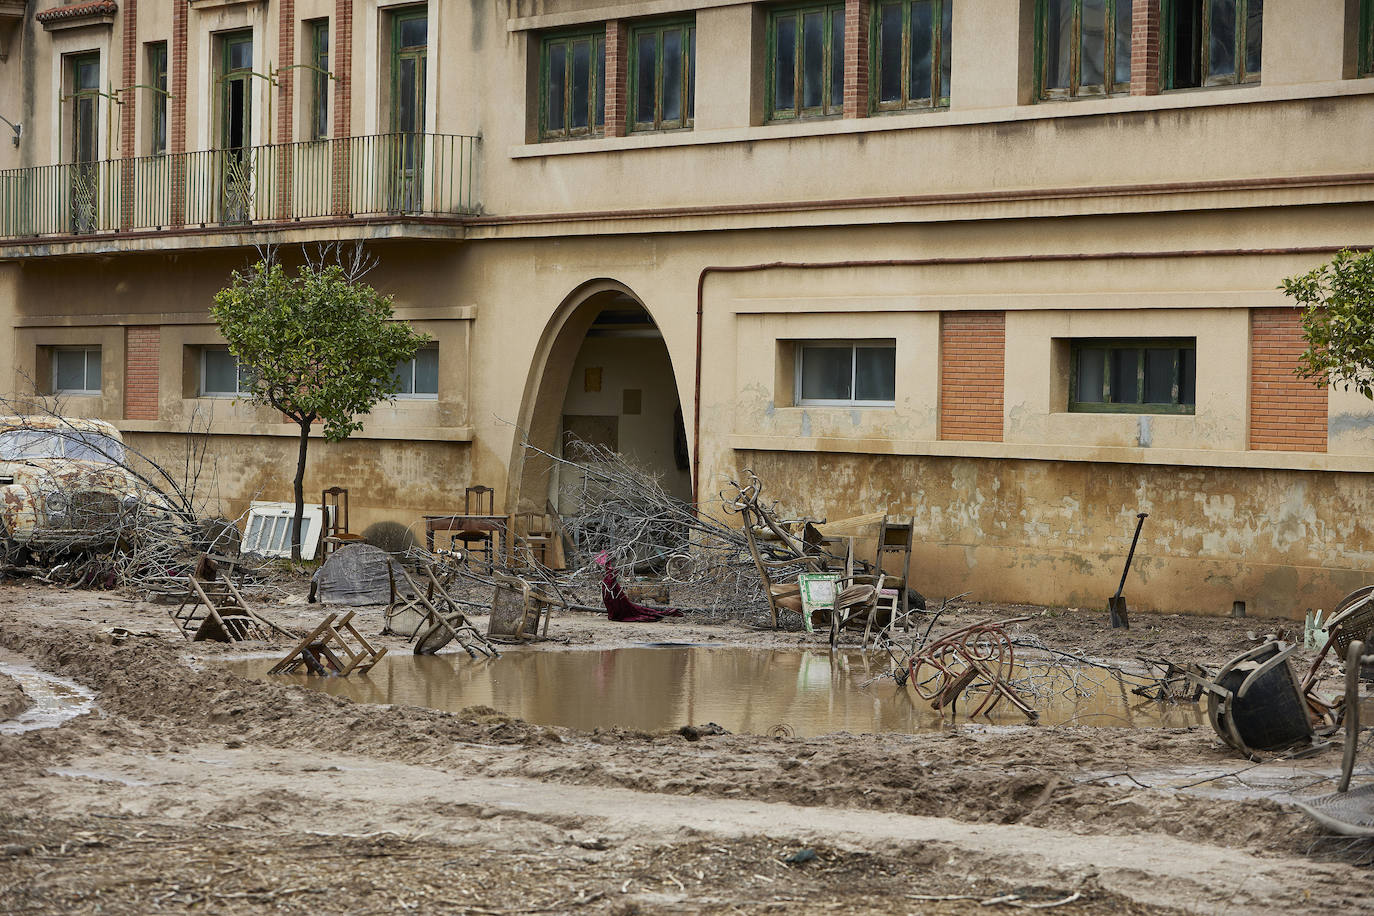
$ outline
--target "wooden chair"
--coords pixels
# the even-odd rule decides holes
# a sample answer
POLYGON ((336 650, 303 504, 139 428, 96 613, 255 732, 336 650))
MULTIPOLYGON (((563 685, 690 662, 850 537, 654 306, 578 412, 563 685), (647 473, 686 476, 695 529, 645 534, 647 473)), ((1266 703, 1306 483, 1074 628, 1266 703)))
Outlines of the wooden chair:
POLYGON ((323 490, 321 502, 323 521, 321 531, 319 555, 325 559, 335 550, 347 543, 359 542, 363 540, 362 535, 352 534, 349 529, 349 492, 347 488, 335 486, 323 490))
MULTIPOLYGON (((453 533, 453 540, 462 541, 470 557, 474 549, 473 544, 479 545, 475 549, 483 555, 488 568, 493 567, 493 532, 489 530, 461 529, 453 533)), ((466 487, 463 513, 465 515, 494 515, 494 488, 478 485, 466 487)))
POLYGON ((897 590, 898 596, 893 616, 907 631, 911 627, 908 598, 911 553, 913 544, 913 526, 909 523, 892 522, 885 515, 879 529, 874 569, 885 572, 884 561, 888 555, 895 555, 900 570, 887 575, 885 587, 897 590))
POLYGON ((513 515, 509 534, 511 539, 511 566, 518 567, 534 562, 549 568, 555 531, 552 523, 544 513, 526 512, 513 515))

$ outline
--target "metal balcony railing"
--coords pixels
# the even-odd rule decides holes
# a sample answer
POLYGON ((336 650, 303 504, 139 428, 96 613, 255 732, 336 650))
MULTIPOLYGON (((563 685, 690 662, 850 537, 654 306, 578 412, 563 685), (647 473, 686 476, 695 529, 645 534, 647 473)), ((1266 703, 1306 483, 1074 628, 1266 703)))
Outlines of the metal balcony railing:
POLYGON ((14 169, 0 171, 0 240, 156 231, 172 232, 201 227, 278 227, 300 222, 395 217, 456 217, 474 214, 479 210, 475 191, 477 136, 437 134, 386 134, 14 169))

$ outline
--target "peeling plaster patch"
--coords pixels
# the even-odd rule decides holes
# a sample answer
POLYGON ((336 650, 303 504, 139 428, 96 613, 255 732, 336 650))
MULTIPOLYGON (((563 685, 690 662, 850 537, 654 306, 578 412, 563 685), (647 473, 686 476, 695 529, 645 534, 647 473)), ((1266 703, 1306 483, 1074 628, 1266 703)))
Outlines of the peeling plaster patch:
POLYGON ((1152 417, 1148 415, 1142 415, 1138 417, 1138 426, 1137 437, 1139 447, 1148 448, 1152 446, 1152 417))
POLYGON ((971 571, 977 567, 976 548, 967 545, 964 549, 966 568, 971 571))
POLYGON ((811 421, 809 412, 804 410, 801 416, 801 430, 800 435, 803 437, 810 437, 812 433, 811 421))
POLYGON ((856 409, 852 409, 850 412, 851 425, 855 427, 859 427, 862 421, 862 415, 860 411, 856 409))

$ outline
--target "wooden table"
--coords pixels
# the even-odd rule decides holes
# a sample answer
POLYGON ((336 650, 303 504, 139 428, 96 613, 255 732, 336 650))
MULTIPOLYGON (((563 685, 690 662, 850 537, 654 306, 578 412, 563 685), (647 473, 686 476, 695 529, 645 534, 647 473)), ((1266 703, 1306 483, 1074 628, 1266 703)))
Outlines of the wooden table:
POLYGON ((461 532, 472 531, 489 532, 493 540, 493 557, 499 558, 504 556, 503 550, 506 546, 506 534, 510 529, 510 517, 505 515, 459 514, 454 515, 424 516, 427 550, 434 551, 434 532, 461 532))

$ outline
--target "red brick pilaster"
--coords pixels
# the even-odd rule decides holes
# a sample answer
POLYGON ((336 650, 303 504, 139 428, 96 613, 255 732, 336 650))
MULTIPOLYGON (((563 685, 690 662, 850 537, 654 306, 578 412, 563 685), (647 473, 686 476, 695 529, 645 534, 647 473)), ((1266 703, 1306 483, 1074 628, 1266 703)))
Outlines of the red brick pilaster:
POLYGON ((1328 388, 1295 376, 1299 358, 1307 346, 1301 327, 1302 310, 1298 308, 1268 308, 1251 310, 1250 405, 1250 448, 1256 450, 1325 452, 1327 448, 1328 424, 1328 388))
POLYGON ((186 131, 187 92, 188 0, 173 0, 173 32, 169 63, 170 71, 171 113, 168 128, 168 148, 171 155, 171 225, 177 227, 185 225, 186 207, 186 131))
POLYGON ((120 127, 119 152, 124 161, 119 169, 120 192, 120 228, 125 229, 132 228, 134 205, 134 164, 131 160, 137 153, 135 142, 136 114, 139 90, 131 88, 138 82, 137 0, 126 0, 121 9, 122 45, 122 59, 121 90, 115 94, 123 103, 120 109, 120 127))
POLYGON ((1135 0, 1132 11, 1131 75, 1130 92, 1131 96, 1159 94, 1160 89, 1160 41, 1161 33, 1160 0, 1135 0))
POLYGON ((941 315, 940 367, 940 406, 939 437, 946 440, 1002 441, 1004 424, 1003 413, 1005 378, 1005 313, 1001 311, 947 312, 941 315))
POLYGON ((278 106, 276 131, 274 140, 278 143, 290 143, 294 138, 294 88, 296 81, 296 71, 291 68, 295 62, 296 21, 294 9, 295 0, 280 0, 277 55, 279 71, 277 77, 278 106))
POLYGON ((126 328, 125 339, 124 419, 156 420, 159 415, 160 342, 160 326, 131 326, 126 328))
POLYGON ((334 21, 331 30, 331 69, 335 76, 335 93, 332 167, 333 171, 333 210, 336 215, 348 215, 351 209, 351 190, 348 183, 351 170, 350 144, 348 139, 351 135, 351 112, 353 44, 353 0, 336 0, 334 21))
POLYGON ((869 34, 870 0, 846 0, 845 8, 843 116, 848 119, 869 116, 869 34))
POLYGON ((628 115, 628 24, 623 20, 611 20, 606 23, 605 46, 605 67, 607 79, 605 90, 605 136, 617 137, 626 135, 628 115))
POLYGON ((289 219, 291 215, 292 164, 290 143, 294 140, 294 93, 296 71, 292 67, 295 61, 296 20, 294 8, 295 0, 280 0, 279 11, 278 48, 279 70, 277 76, 278 110, 274 141, 277 145, 275 149, 277 190, 276 215, 278 219, 289 219))

